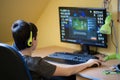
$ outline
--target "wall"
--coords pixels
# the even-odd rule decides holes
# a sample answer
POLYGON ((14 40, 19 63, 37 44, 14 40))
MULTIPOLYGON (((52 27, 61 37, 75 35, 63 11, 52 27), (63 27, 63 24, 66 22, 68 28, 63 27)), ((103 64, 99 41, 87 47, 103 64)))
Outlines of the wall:
MULTIPOLYGON (((39 19, 37 23, 38 29, 39 29, 38 36, 39 41, 38 42, 38 47, 45 47, 53 45, 55 45, 71 48, 75 49, 79 49, 80 47, 80 46, 75 44, 65 43, 60 42, 60 37, 59 26, 59 22, 58 7, 61 6, 66 6, 81 7, 101 7, 99 8, 103 7, 103 0, 51 0, 51 1, 47 6, 47 7, 42 14, 39 19)), ((118 35, 120 32, 118 32, 120 28, 119 29, 120 24, 117 21, 117 0, 112 0, 110 7, 110 10, 113 14, 113 19, 115 22, 115 27, 117 30, 117 38, 120 40, 118 35)), ((108 47, 107 49, 99 48, 99 51, 107 54, 112 53, 116 52, 115 51, 115 49, 111 41, 111 37, 112 36, 108 35, 108 47)))
POLYGON ((43 10, 49 2, 51 0, 0 0, 0 42, 8 42, 12 40, 11 29, 12 24, 15 20, 20 19, 32 22, 36 22, 39 18, 39 17, 43 10))

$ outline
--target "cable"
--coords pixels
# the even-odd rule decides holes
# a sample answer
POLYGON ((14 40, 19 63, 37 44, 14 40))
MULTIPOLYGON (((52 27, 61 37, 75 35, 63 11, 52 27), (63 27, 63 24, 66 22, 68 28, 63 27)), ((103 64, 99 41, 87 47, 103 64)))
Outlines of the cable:
POLYGON ((113 31, 111 26, 111 41, 116 49, 116 45, 114 41, 113 40, 113 31))
POLYGON ((114 34, 114 38, 115 42, 114 40, 114 45, 116 49, 116 54, 120 53, 119 52, 119 48, 118 41, 116 34, 116 31, 113 20, 112 21, 112 28, 114 31, 113 30, 114 34))
POLYGON ((109 11, 109 7, 111 2, 111 0, 104 0, 103 4, 104 2, 104 8, 108 9, 106 10, 109 11))
POLYGON ((111 38, 112 42, 116 49, 116 54, 120 53, 119 52, 118 39, 117 38, 116 31, 113 20, 111 21, 112 25, 112 27, 111 25, 112 29, 110 29, 115 31, 112 31, 111 37, 112 36, 111 38), (113 41, 113 34, 114 34, 114 40, 116 41, 113 41), (113 33, 113 32, 114 32, 114 33, 113 33))

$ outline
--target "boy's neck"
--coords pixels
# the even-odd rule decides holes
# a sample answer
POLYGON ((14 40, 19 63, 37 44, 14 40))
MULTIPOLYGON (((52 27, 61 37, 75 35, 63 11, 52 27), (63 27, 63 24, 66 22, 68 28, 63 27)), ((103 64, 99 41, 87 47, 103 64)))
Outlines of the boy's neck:
POLYGON ((31 48, 27 48, 23 50, 21 50, 21 52, 24 56, 25 55, 31 56, 32 52, 31 48))

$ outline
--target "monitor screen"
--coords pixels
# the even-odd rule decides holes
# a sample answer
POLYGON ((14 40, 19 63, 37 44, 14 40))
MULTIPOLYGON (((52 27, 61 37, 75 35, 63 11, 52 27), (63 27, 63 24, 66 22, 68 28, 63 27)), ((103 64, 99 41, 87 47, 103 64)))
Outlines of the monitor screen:
POLYGON ((107 36, 105 34, 101 34, 99 31, 100 27, 104 24, 106 16, 106 9, 102 8, 88 8, 72 7, 59 7, 59 11, 60 25, 60 38, 62 42, 67 42, 77 44, 83 45, 88 47, 89 46, 93 46, 102 47, 106 48, 107 46, 107 36))

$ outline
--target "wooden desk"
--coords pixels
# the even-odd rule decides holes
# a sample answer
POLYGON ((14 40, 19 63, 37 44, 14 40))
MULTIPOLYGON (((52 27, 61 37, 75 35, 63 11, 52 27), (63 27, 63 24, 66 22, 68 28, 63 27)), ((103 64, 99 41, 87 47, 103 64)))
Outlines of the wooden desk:
MULTIPOLYGON (((77 80, 120 80, 120 74, 108 75, 103 74, 103 73, 104 70, 108 70, 110 67, 119 63, 120 63, 120 61, 116 60, 111 60, 109 61, 101 63, 104 64, 100 67, 93 68, 89 68, 80 72, 78 75, 80 76, 78 77, 77 75, 77 80)), ((41 48, 34 51, 32 56, 39 56, 43 57, 55 52, 60 52, 58 51, 63 52, 73 52, 74 50, 75 49, 71 49, 62 47, 54 46, 50 46, 52 47, 41 48)))

